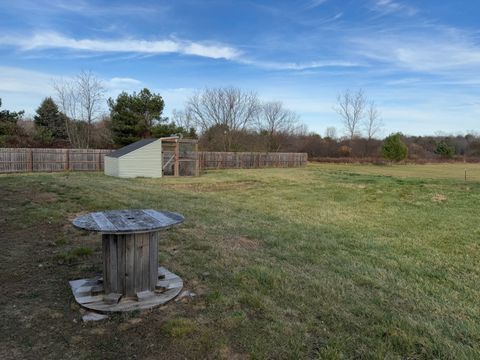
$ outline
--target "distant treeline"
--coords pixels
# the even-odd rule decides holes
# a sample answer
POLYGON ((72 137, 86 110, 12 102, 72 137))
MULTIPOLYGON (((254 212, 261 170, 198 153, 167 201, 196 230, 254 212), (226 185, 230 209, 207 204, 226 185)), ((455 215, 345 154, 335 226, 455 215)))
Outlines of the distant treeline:
MULTIPOLYGON (((290 134, 285 133, 277 135, 276 141, 279 145, 279 151, 286 152, 306 152, 310 160, 329 161, 358 161, 362 159, 372 162, 381 161, 383 148, 385 143, 384 139, 369 139, 361 137, 347 138, 335 138, 322 136, 314 133, 304 134, 290 134)), ((461 161, 465 160, 474 161, 480 161, 480 138, 479 134, 455 135, 421 136, 410 136, 399 134, 399 138, 407 146, 407 160, 421 162, 454 160, 461 161)), ((237 143, 235 147, 235 151, 268 151, 264 136, 258 132, 246 131, 236 135, 237 143)), ((213 141, 219 137, 214 136, 202 135, 199 140, 202 149, 209 151, 220 151, 221 146, 213 141)))
MULTIPOLYGON (((381 153, 384 141, 377 139, 368 139, 360 137, 351 138, 334 138, 313 133, 302 134, 276 133, 275 138, 276 149, 272 150, 269 146, 272 141, 266 134, 253 130, 242 130, 231 135, 235 140, 232 144, 230 150, 235 151, 270 152, 274 151, 283 152, 302 152, 307 153, 310 160, 326 161, 333 162, 359 161, 376 162, 382 159, 381 153)), ((475 134, 459 135, 415 136, 400 135, 401 139, 408 149, 407 159, 411 161, 423 162, 444 161, 448 160, 455 161, 480 161, 480 136, 475 134)), ((17 121, 18 128, 13 135, 3 137, 2 147, 44 147, 65 148, 72 147, 68 140, 64 138, 49 139, 46 143, 37 132, 34 121, 26 119, 17 121)), ((94 123, 92 129, 91 148, 108 149, 120 146, 113 141, 109 117, 104 117, 103 119, 94 123)), ((220 127, 213 127, 198 136, 200 150, 207 151, 224 151, 224 133, 220 127)), ((192 132, 193 137, 197 137, 196 133, 192 132)))
POLYGON ((90 72, 82 72, 77 77, 65 82, 54 84, 56 98, 46 97, 39 106, 33 119, 24 118, 24 113, 0 109, 0 147, 99 148, 103 149, 116 148, 144 138, 176 135, 199 139, 199 149, 205 151, 238 152, 306 152, 311 160, 330 161, 380 161, 386 159, 394 161, 407 160, 417 161, 480 160, 480 136, 472 133, 465 135, 407 136, 397 132, 382 140, 377 138, 383 126, 381 115, 375 103, 367 98, 362 89, 355 92, 347 90, 338 96, 335 110, 338 114, 346 136, 340 137, 334 127, 327 128, 324 135, 309 132, 296 113, 284 107, 280 101, 261 102, 255 92, 247 92, 234 87, 205 89, 194 94, 186 102, 183 110, 174 110, 171 118, 163 117, 164 101, 160 94, 156 94, 147 89, 131 94, 123 92, 114 99, 105 99, 103 84, 90 72), (106 101, 110 112, 104 111, 106 101))

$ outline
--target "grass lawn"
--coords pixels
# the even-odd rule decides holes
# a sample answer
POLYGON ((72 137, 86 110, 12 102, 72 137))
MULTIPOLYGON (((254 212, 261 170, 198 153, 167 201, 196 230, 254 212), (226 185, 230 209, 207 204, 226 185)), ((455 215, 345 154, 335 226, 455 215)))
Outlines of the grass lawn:
POLYGON ((207 358, 432 359, 480 359, 480 227, 480 165, 375 166, 315 164, 299 169, 230 170, 209 172, 199 178, 161 179, 117 179, 94 173, 19 174, 0 176, 0 283, 2 287, 0 298, 0 359, 36 358, 107 359, 207 358), (160 262, 184 278, 186 288, 198 295, 148 312, 117 315, 107 321, 84 324, 68 287, 68 280, 91 276, 101 272, 101 250, 99 237, 72 228, 69 221, 79 213, 115 208, 149 208, 166 209, 184 214, 187 220, 183 225, 167 232, 160 244, 160 262), (463 181, 465 166, 468 170, 468 182, 463 181))

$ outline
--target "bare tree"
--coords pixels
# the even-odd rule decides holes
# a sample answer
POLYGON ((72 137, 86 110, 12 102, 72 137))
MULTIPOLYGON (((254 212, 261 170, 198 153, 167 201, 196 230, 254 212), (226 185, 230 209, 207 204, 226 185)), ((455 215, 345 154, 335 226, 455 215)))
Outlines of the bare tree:
POLYGON ((78 95, 81 120, 86 121, 87 123, 87 148, 90 142, 92 122, 98 119, 101 114, 102 110, 101 104, 104 99, 105 89, 103 83, 90 71, 82 71, 76 78, 76 87, 78 95))
POLYGON ((91 142, 91 133, 92 123, 102 115, 102 102, 104 98, 105 89, 101 81, 91 71, 83 71, 74 78, 68 80, 64 79, 54 82, 53 86, 57 94, 57 98, 61 111, 67 116, 65 120, 67 133, 71 145, 75 147, 88 148, 91 142))
POLYGON ((254 123, 260 108, 257 95, 252 92, 246 92, 234 87, 226 88, 209 88, 195 94, 187 101, 186 110, 194 124, 203 132, 214 127, 221 129, 224 135, 223 143, 224 151, 230 151, 237 133, 246 129, 254 123))
POLYGON ((72 82, 63 79, 54 82, 53 85, 57 95, 57 101, 59 104, 60 109, 65 116, 65 126, 68 139, 70 143, 73 147, 78 147, 82 148, 87 146, 84 142, 84 136, 81 135, 79 130, 76 125, 78 101, 75 97, 76 93, 72 87, 72 82))
POLYGON ((173 109, 172 112, 171 119, 177 126, 182 127, 187 130, 191 128, 195 128, 196 127, 193 120, 190 112, 179 110, 173 109))
POLYGON ((376 136, 380 132, 383 127, 383 122, 381 118, 381 114, 376 105, 374 101, 372 101, 368 104, 367 113, 363 124, 366 134, 368 142, 369 141, 376 136))
POLYGON ((285 108, 281 102, 268 102, 261 105, 261 110, 258 115, 257 122, 257 127, 260 133, 266 135, 268 140, 267 149, 269 151, 279 151, 281 146, 281 137, 287 135, 292 134, 298 130, 299 122, 299 116, 294 112, 285 108))
POLYGON ((289 134, 291 135, 300 136, 307 136, 307 135, 309 131, 308 127, 306 124, 302 122, 298 122, 292 130, 293 131, 289 134))
POLYGON ((374 101, 370 101, 368 105, 366 112, 366 116, 363 125, 367 138, 365 144, 365 156, 368 156, 371 151, 371 146, 372 140, 375 136, 379 134, 383 126, 383 122, 381 118, 381 114, 376 105, 374 101))
POLYGON ((337 96, 337 104, 334 109, 340 116, 342 119, 347 133, 352 141, 359 133, 360 124, 365 115, 366 104, 367 102, 366 97, 362 89, 361 89, 356 92, 352 92, 347 90, 337 96))
POLYGON ((325 137, 328 138, 332 139, 332 140, 337 138, 337 131, 335 127, 327 127, 325 133, 325 137))

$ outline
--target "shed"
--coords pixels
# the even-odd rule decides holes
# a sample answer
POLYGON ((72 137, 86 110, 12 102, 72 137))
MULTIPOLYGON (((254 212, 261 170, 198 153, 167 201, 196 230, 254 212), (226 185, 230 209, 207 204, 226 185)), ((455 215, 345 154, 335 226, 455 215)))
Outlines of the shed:
POLYGON ((126 178, 143 177, 158 178, 165 175, 184 176, 193 176, 198 175, 198 159, 197 140, 181 139, 178 137, 171 137, 167 138, 159 138, 143 139, 116 150, 104 156, 104 174, 112 176, 126 178))

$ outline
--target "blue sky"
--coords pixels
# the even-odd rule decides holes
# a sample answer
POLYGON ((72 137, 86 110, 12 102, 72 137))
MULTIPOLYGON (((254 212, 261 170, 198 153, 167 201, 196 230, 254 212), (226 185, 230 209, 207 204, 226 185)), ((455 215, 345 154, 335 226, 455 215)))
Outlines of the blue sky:
POLYGON ((337 94, 343 90, 363 88, 369 97, 378 103, 385 125, 382 136, 395 131, 411 134, 460 133, 479 129, 480 109, 480 0, 333 0, 247 1, 193 0, 161 1, 26 0, 0 1, 0 97, 5 108, 16 110, 25 109, 28 114, 32 114, 44 96, 55 95, 51 85, 55 79, 72 77, 82 70, 91 70, 105 82, 109 96, 116 96, 122 89, 131 92, 146 87, 162 94, 166 102, 166 116, 174 109, 181 109, 185 100, 197 89, 208 87, 233 86, 256 91, 263 100, 279 100, 298 113, 310 130, 323 134, 326 127, 335 126, 342 134, 342 125, 333 109, 337 94))

